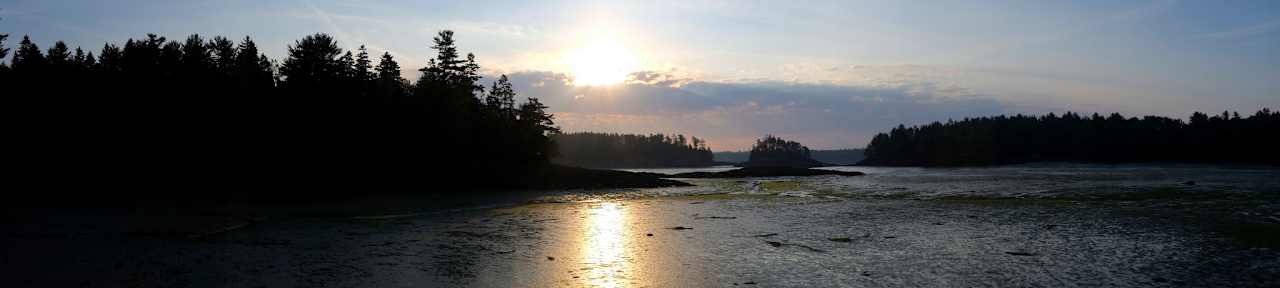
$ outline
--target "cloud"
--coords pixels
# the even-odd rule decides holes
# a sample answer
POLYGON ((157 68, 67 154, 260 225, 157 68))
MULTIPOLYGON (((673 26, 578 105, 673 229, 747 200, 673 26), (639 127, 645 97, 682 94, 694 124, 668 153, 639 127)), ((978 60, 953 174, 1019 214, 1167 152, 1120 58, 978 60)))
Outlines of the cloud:
POLYGON ((678 77, 670 73, 659 72, 655 71, 640 71, 629 74, 625 84, 636 84, 678 88, 692 81, 692 79, 678 77))
POLYGON ((1245 26, 1236 27, 1223 31, 1209 33, 1199 34, 1195 36, 1196 38, 1217 40, 1246 38, 1258 35, 1266 34, 1280 29, 1280 19, 1274 19, 1272 20, 1245 26))
POLYGON ((471 34, 485 34, 513 38, 524 38, 536 35, 539 31, 536 28, 529 26, 505 24, 492 22, 456 21, 450 22, 445 26, 462 33, 471 34))
POLYGON ((724 82, 700 81, 652 71, 634 73, 626 84, 609 87, 573 87, 567 75, 542 71, 527 71, 509 74, 518 94, 541 99, 557 117, 559 125, 567 131, 590 131, 636 133, 683 133, 708 139, 714 150, 738 150, 748 148, 752 140, 767 133, 789 137, 815 148, 863 147, 874 134, 901 124, 911 125, 950 119, 1006 113, 1010 107, 991 98, 966 92, 962 95, 944 95, 948 91, 962 88, 933 83, 900 83, 896 85, 854 85, 761 80, 724 82))

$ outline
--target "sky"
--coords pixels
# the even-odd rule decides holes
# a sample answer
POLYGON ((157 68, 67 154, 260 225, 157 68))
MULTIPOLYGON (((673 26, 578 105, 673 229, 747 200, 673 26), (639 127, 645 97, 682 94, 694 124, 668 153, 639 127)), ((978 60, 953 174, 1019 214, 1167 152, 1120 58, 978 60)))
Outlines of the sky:
POLYGON ((153 32, 177 40, 191 34, 253 37, 272 59, 283 59, 287 45, 308 34, 329 33, 350 50, 364 44, 374 53, 391 52, 412 79, 432 54, 430 39, 438 30, 456 30, 459 49, 476 54, 486 76, 509 74, 521 96, 542 98, 564 130, 636 133, 681 133, 707 139, 713 150, 743 150, 764 133, 778 135, 820 149, 864 147, 873 135, 896 126, 1002 114, 1040 114, 1067 111, 1186 117, 1193 111, 1239 111, 1245 115, 1262 108, 1280 109, 1280 1, 746 1, 583 1, 225 0, 141 1, 0 0, 0 34, 11 34, 7 48, 28 34, 42 49, 59 40, 97 52, 106 42, 118 43, 153 32))

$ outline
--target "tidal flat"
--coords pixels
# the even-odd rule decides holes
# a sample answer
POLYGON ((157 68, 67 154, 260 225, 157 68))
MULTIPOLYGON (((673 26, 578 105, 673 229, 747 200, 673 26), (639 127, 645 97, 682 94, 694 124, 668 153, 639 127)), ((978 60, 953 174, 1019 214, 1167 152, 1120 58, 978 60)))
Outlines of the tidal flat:
POLYGON ((518 201, 423 211, 298 217, 203 217, 183 233, 134 233, 136 227, 109 229, 91 225, 58 225, 89 216, 69 214, 41 229, 12 230, 6 236, 6 264, 19 286, 118 286, 277 287, 282 286, 469 287, 952 287, 957 286, 1014 287, 1112 286, 1127 287, 1276 287, 1280 281, 1280 198, 1276 197, 1280 170, 1247 167, 1055 166, 943 169, 904 168, 830 168, 866 171, 866 176, 773 177, 740 179, 682 179, 697 186, 685 187, 556 191, 518 201))

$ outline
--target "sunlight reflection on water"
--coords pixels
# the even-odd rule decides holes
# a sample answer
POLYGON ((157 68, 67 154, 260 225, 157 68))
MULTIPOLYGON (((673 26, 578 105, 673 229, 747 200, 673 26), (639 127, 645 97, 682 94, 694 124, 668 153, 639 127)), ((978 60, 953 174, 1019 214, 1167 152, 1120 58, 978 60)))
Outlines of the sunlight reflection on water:
POLYGON ((631 266, 626 244, 628 231, 625 207, 615 202, 604 202, 592 205, 586 223, 585 236, 584 240, 586 244, 581 252, 589 268, 587 281, 589 285, 599 287, 627 287, 631 266))

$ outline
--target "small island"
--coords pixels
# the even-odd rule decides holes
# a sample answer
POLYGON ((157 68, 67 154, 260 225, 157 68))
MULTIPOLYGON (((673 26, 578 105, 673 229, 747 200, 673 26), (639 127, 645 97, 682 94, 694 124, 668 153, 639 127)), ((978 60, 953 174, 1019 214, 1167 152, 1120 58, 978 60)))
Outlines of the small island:
POLYGON ((829 166, 833 166, 828 164, 812 159, 811 150, 798 142, 786 140, 772 135, 767 135, 763 138, 758 140, 751 149, 748 161, 738 165, 744 167, 780 167, 803 168, 829 166))
POLYGON ((794 167, 775 166, 771 167, 746 167, 727 171, 717 172, 696 172, 680 173, 669 176, 675 178, 740 178, 763 177, 784 177, 833 175, 838 176, 861 176, 865 174, 861 172, 851 171, 843 171, 816 169, 812 169, 800 167, 794 167))
POLYGON ((673 178, 738 178, 761 177, 812 176, 828 175, 845 176, 860 176, 865 174, 861 172, 809 169, 813 167, 832 166, 832 165, 812 159, 811 150, 798 142, 785 140, 772 135, 767 135, 763 138, 758 140, 752 148, 747 162, 741 163, 739 169, 719 172, 693 172, 674 174, 673 178))

